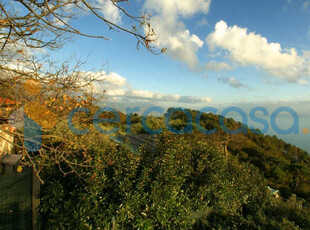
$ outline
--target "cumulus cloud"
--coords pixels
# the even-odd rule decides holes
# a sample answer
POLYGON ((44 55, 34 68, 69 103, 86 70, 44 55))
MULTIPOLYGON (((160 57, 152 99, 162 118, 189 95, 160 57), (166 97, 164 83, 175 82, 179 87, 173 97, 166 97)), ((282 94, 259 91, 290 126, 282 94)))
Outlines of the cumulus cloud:
POLYGON ((258 34, 250 32, 245 28, 241 28, 237 26, 229 27, 224 21, 220 21, 215 26, 215 31, 207 36, 206 41, 211 51, 219 48, 228 51, 232 61, 245 66, 248 65, 253 65, 272 76, 284 79, 291 82, 299 82, 302 77, 309 77, 309 60, 303 56, 299 56, 296 49, 283 49, 279 43, 269 43, 267 39, 258 34))
POLYGON ((122 19, 120 12, 120 10, 116 7, 114 5, 111 0, 96 0, 96 5, 102 12, 105 18, 110 21, 114 23, 121 23, 122 19))
POLYGON ((111 73, 106 74, 105 80, 104 78, 105 83, 112 85, 119 86, 125 86, 125 85, 127 81, 124 77, 120 76, 119 74, 114 72, 109 72, 111 73))
POLYGON ((232 77, 225 77, 219 76, 218 79, 218 81, 225 83, 229 85, 234 88, 249 88, 248 85, 244 84, 238 80, 232 77))
POLYGON ((108 100, 120 102, 122 101, 126 101, 130 100, 138 102, 148 102, 157 103, 161 102, 184 103, 197 103, 210 102, 212 99, 208 97, 181 96, 176 94, 165 94, 132 88, 125 78, 114 72, 107 73, 101 72, 95 73, 87 72, 84 73, 88 76, 93 75, 90 77, 100 78, 104 81, 100 83, 97 82, 93 83, 92 91, 98 94, 102 94, 106 95, 108 100))
POLYGON ((211 0, 168 0, 146 0, 144 8, 154 15, 151 19, 151 23, 156 33, 157 38, 156 45, 159 47, 164 47, 168 48, 168 53, 173 59, 182 61, 188 65, 190 69, 195 69, 199 63, 196 53, 203 46, 204 42, 196 35, 191 33, 186 27, 186 26, 182 20, 190 17, 198 13, 202 13, 207 14, 209 11, 211 0))
POLYGON ((89 85, 89 90, 96 94, 100 95, 104 94, 113 97, 111 96, 125 95, 123 87, 127 85, 125 84, 128 84, 126 79, 118 74, 119 73, 111 72, 103 72, 105 71, 95 72, 88 71, 86 72, 82 72, 83 76, 85 77, 86 81, 93 80, 93 81, 90 87, 89 85))

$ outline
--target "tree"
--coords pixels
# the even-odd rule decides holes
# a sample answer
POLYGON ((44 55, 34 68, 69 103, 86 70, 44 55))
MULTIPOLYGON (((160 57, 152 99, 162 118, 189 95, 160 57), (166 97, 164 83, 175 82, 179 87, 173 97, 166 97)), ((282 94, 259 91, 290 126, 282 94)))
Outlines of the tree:
MULTIPOLYGON (((18 110, 23 110, 27 117, 35 121, 42 129, 40 135, 44 141, 41 147, 35 151, 28 151, 25 145, 25 134, 21 129, 9 134, 15 135, 19 141, 15 143, 16 147, 33 167, 38 175, 46 164, 58 164, 62 172, 61 163, 65 163, 69 165, 67 173, 76 172, 75 166, 88 167, 88 159, 84 157, 79 158, 80 162, 76 162, 76 158, 69 156, 73 150, 70 144, 75 137, 64 135, 68 129, 64 124, 67 116, 71 110, 79 106, 91 107, 101 98, 93 90, 93 84, 104 80, 105 72, 100 69, 99 74, 93 74, 82 69, 84 61, 72 58, 59 65, 45 55, 37 55, 37 51, 43 49, 52 50, 59 49, 74 36, 82 36, 96 39, 109 40, 106 35, 102 35, 102 31, 97 31, 93 34, 88 34, 75 28, 73 22, 78 19, 81 11, 94 17, 108 29, 123 32, 135 37, 137 41, 137 48, 141 44, 154 54, 160 53, 151 45, 155 40, 155 33, 149 22, 149 16, 145 12, 139 16, 135 16, 128 13, 123 6, 125 0, 106 0, 106 2, 119 11, 133 23, 127 28, 105 18, 96 0, 24 0, 6 1, 0 0, 0 71, 1 95, 19 102, 15 108, 10 108, 11 111, 18 110)), ((37 140, 33 139, 29 141, 34 145, 38 145, 37 140)), ((12 113, 7 113, 6 118, 12 117, 12 113)), ((7 132, 2 125, 0 127, 3 132, 7 132)))
POLYGON ((154 42, 154 32, 149 22, 149 15, 145 14, 138 16, 130 15, 124 8, 117 4, 119 2, 124 2, 128 0, 106 0, 112 4, 126 16, 134 22, 130 29, 121 26, 114 22, 107 19, 102 15, 101 10, 95 0, 42 0, 38 1, 30 0, 17 0, 9 2, 0 0, 1 44, 1 54, 6 48, 12 44, 17 44, 32 48, 41 48, 45 47, 51 49, 60 48, 62 44, 70 38, 70 35, 78 35, 93 38, 111 40, 104 35, 98 34, 88 34, 78 30, 74 27, 72 22, 78 18, 78 13, 81 11, 94 15, 100 22, 104 24, 110 29, 122 31, 137 37, 138 44, 142 44, 151 50, 150 43, 154 42), (14 9, 21 8, 20 12, 14 9))

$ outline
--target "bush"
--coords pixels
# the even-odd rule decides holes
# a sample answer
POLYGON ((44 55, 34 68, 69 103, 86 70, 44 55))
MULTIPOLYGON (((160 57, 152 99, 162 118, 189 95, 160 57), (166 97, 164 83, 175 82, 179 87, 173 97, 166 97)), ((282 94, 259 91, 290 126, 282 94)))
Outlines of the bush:
MULTIPOLYGON (((44 178, 46 182, 42 189, 42 210, 45 229, 111 229, 113 221, 120 229, 247 229, 258 229, 283 223, 275 213, 283 206, 273 206, 279 209, 268 209, 273 199, 268 192, 266 183, 254 167, 246 163, 239 163, 233 156, 229 159, 218 153, 217 148, 207 141, 191 139, 184 136, 162 134, 159 141, 157 154, 142 149, 138 154, 134 154, 124 146, 117 146, 113 143, 107 141, 92 147, 88 153, 92 159, 92 168, 80 169, 79 174, 72 174, 60 177, 58 167, 51 167, 45 171, 44 178), (269 217, 265 215, 266 210, 277 218, 267 221, 269 217)), ((288 216, 286 222, 294 225, 293 219, 303 224, 303 214, 288 216)))

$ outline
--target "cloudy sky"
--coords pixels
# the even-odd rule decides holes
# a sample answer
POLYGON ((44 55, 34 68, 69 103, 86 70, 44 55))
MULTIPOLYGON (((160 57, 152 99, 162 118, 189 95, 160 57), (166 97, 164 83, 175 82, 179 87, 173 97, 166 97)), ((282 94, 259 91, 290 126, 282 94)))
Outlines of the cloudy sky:
MULTIPOLYGON (((108 102, 119 106, 133 104, 137 106, 148 103, 164 107, 177 106, 200 108, 211 105, 218 106, 245 104, 250 105, 274 104, 286 106, 299 104, 301 109, 309 105, 310 55, 310 0, 256 0, 148 0, 127 1, 120 4, 130 12, 137 14, 141 11, 146 11, 152 14, 151 23, 158 36, 156 46, 169 49, 165 55, 154 55, 144 49, 137 50, 135 38, 120 32, 110 31, 102 24, 98 23, 95 18, 85 15, 74 24, 85 33, 101 32, 110 37, 113 41, 107 41, 78 37, 68 44, 61 50, 52 53, 54 58, 62 61, 74 54, 80 57, 89 57, 85 69, 99 69, 104 63, 107 71, 106 83, 97 87, 99 93, 106 89, 106 97, 108 102)), ((125 27, 129 25, 125 16, 107 0, 93 0, 103 9, 102 13, 109 19, 125 27)))

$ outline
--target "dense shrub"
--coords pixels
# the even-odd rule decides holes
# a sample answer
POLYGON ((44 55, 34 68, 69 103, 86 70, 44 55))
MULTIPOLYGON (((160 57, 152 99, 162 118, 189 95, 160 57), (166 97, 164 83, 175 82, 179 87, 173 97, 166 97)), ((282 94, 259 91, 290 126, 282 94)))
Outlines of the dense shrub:
POLYGON ((269 195, 266 183, 256 168, 246 163, 240 163, 232 155, 228 160, 211 142, 198 140, 182 135, 172 135, 162 134, 158 144, 158 152, 154 153, 147 150, 142 150, 136 154, 132 153, 126 146, 118 146, 107 141, 93 146, 88 153, 92 159, 92 168, 82 169, 76 174, 61 176, 57 167, 51 167, 45 171, 45 178, 46 183, 43 187, 42 200, 42 208, 44 227, 48 229, 110 229, 113 225, 121 229, 271 229, 270 226, 277 228, 282 226, 303 227, 309 226, 309 220, 303 208, 295 209, 281 201, 276 201, 269 195))

